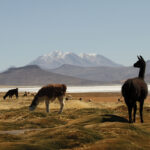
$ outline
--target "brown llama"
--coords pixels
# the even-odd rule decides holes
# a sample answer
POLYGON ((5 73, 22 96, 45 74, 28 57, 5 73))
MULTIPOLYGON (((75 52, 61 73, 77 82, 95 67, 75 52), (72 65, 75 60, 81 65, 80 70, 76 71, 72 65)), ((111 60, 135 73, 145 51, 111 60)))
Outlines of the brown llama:
POLYGON ((129 123, 135 122, 136 118, 136 114, 137 106, 136 102, 138 101, 140 104, 140 115, 141 123, 143 123, 143 106, 145 98, 147 97, 148 91, 147 85, 144 80, 145 71, 146 65, 145 61, 142 56, 136 56, 138 57, 138 61, 134 64, 134 67, 140 68, 139 72, 139 76, 135 78, 129 79, 123 84, 122 89, 122 94, 124 98, 126 104, 128 108, 129 119, 129 123), (134 108, 133 121, 132 118, 132 109, 134 108))
POLYGON ((49 84, 49 85, 42 87, 35 96, 30 106, 29 105, 29 110, 32 111, 34 110, 39 103, 39 102, 44 101, 45 101, 46 107, 46 111, 49 112, 49 105, 50 101, 54 101, 57 97, 60 103, 60 108, 59 113, 61 113, 63 111, 64 103, 63 99, 65 95, 67 87, 65 86, 67 85, 61 84, 49 84))

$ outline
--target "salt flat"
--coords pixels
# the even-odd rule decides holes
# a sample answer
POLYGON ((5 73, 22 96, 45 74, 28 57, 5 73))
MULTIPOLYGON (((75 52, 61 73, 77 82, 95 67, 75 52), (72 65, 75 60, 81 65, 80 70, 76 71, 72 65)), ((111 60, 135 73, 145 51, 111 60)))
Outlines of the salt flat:
MULTIPOLYGON (((99 86, 68 86, 67 88, 67 92, 70 93, 81 93, 96 92, 121 92, 121 86, 123 85, 103 85, 99 86)), ((41 88, 40 86, 30 87, 25 87, 21 86, 20 88, 19 86, 19 91, 22 92, 36 92, 41 88)), ((4 86, 6 87, 0 87, 0 92, 5 92, 9 90, 10 89, 18 87, 16 86, 8 87, 4 86)), ((149 92, 150 90, 150 83, 148 86, 149 92)))

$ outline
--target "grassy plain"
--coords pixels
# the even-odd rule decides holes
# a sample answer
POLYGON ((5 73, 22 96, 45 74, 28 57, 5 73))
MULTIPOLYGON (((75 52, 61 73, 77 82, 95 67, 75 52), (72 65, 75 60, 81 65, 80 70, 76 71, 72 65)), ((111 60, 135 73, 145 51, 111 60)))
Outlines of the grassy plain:
POLYGON ((63 113, 59 115, 57 114, 59 109, 59 104, 57 100, 50 104, 51 109, 49 115, 45 110, 45 103, 40 103, 36 110, 32 112, 29 111, 28 108, 33 98, 31 94, 27 97, 23 97, 23 93, 20 93, 19 97, 20 98, 16 100, 15 98, 3 100, 2 98, 5 93, 0 93, 0 150, 53 150, 57 149, 90 150, 126 150, 131 150, 135 149, 140 150, 150 150, 150 95, 146 100, 144 106, 144 123, 140 124, 139 111, 137 111, 137 121, 133 124, 129 124, 127 118, 128 120, 127 108, 123 101, 119 103, 117 99, 121 96, 117 93, 67 93, 67 95, 71 95, 72 99, 65 102, 65 105, 63 113), (78 99, 82 98, 82 100, 78 99))

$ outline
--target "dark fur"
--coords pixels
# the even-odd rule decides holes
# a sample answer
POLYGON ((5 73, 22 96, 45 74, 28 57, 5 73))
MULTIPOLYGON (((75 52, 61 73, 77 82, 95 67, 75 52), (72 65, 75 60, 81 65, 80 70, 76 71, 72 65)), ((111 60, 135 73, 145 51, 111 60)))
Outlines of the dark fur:
MULTIPOLYGON (((48 101, 52 100, 51 101, 55 100, 55 98, 59 98, 65 96, 66 90, 67 89, 66 85, 62 84, 49 84, 49 85, 42 87, 35 96, 29 108, 34 108, 35 110, 35 108, 38 104, 40 101, 46 100, 48 102, 46 103, 50 103, 48 101), (45 99, 43 98, 46 97, 45 99)), ((48 110, 47 111, 48 113, 48 110)))
POLYGON ((17 96, 15 97, 18 98, 18 88, 14 89, 12 89, 7 92, 3 98, 6 99, 9 95, 9 98, 12 98, 13 95, 17 96))
POLYGON ((136 102, 138 101, 140 104, 140 114, 141 122, 143 122, 143 107, 144 101, 147 96, 148 92, 147 84, 145 83, 144 79, 146 64, 142 56, 138 57, 139 60, 134 64, 134 67, 136 67, 140 68, 139 75, 137 78, 128 79, 123 85, 122 88, 122 94, 125 100, 125 102, 128 108, 129 117, 129 121, 130 123, 135 122, 137 106, 136 102), (134 108, 133 121, 132 118, 132 109, 134 108))

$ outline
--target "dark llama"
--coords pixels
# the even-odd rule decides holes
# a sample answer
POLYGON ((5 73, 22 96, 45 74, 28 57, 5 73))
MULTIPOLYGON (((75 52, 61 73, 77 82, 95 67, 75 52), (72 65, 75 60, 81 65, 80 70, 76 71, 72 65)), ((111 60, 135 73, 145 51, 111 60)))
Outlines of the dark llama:
POLYGON ((15 97, 18 98, 18 88, 15 89, 12 89, 7 92, 4 96, 3 99, 6 99, 9 95, 9 98, 12 98, 13 95, 17 96, 15 97))
POLYGON ((135 122, 136 120, 136 114, 137 106, 136 102, 138 101, 140 104, 140 115, 141 123, 143 123, 143 108, 144 100, 146 99, 148 92, 148 90, 146 82, 144 81, 144 77, 145 73, 146 65, 145 61, 142 56, 136 56, 138 57, 138 61, 134 64, 134 67, 136 67, 140 69, 139 72, 139 76, 135 78, 129 79, 123 84, 122 89, 122 94, 124 98, 126 104, 128 108, 129 119, 129 123, 135 122), (132 119, 132 110, 134 107, 133 120, 132 119))

